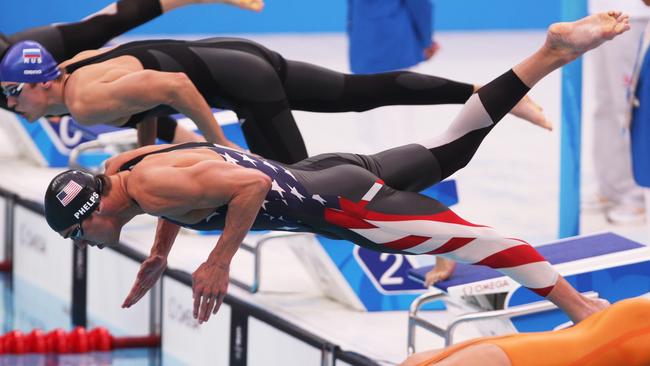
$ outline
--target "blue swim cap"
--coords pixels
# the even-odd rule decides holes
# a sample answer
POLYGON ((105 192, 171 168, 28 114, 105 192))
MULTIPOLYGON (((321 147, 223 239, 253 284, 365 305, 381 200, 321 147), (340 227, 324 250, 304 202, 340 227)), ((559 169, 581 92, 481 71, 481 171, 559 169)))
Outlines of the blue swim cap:
POLYGON ((0 63, 0 81, 36 83, 49 81, 58 78, 61 73, 57 66, 57 63, 49 52, 40 44, 34 41, 21 41, 10 47, 0 63))

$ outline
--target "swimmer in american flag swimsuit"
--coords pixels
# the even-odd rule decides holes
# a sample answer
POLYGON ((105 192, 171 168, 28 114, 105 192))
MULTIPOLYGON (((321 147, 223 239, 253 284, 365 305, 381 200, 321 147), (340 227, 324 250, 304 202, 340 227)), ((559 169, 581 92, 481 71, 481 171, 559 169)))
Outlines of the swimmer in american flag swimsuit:
POLYGON ((193 274, 194 314, 202 323, 218 310, 227 290, 230 262, 248 230, 267 229, 318 233, 329 237, 348 240, 377 251, 413 254, 437 254, 459 261, 494 268, 555 303, 577 322, 608 305, 604 300, 589 300, 574 290, 532 246, 522 240, 503 235, 491 228, 462 219, 438 201, 413 192, 436 183, 465 166, 497 122, 544 76, 602 43, 630 29, 626 17, 616 11, 591 16, 573 23, 558 23, 551 26, 545 43, 537 52, 478 91, 466 104, 446 132, 434 138, 370 155, 337 153, 315 156, 291 165, 285 165, 217 145, 198 143, 170 146, 150 146, 121 154, 108 161, 105 175, 95 176, 78 171, 67 171, 53 178, 46 193, 45 210, 49 225, 63 237, 74 239, 77 245, 113 245, 118 242, 121 228, 136 215, 145 213, 161 217, 150 257, 144 262, 135 284, 122 306, 129 307, 141 298, 161 275, 180 226, 203 230, 222 229, 223 233, 207 259, 193 274))

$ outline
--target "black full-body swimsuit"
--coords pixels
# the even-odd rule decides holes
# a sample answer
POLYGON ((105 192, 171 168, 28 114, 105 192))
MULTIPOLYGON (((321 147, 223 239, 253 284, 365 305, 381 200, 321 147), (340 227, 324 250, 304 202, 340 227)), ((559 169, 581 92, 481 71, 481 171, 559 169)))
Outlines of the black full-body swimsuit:
MULTIPOLYGON (((244 40, 214 39, 212 43, 223 52, 203 52, 193 55, 183 51, 178 53, 170 48, 160 52, 152 51, 155 55, 151 67, 174 67, 174 63, 181 63, 188 73, 195 74, 197 86, 204 82, 215 81, 220 83, 221 102, 214 106, 235 107, 239 118, 245 120, 242 127, 251 151, 266 157, 286 163, 296 162, 307 157, 305 145, 291 113, 291 109, 325 112, 360 111, 392 104, 427 104, 464 103, 472 93, 473 86, 436 77, 404 72, 399 72, 371 75, 347 75, 305 63, 285 60, 278 54, 255 43, 244 40), (213 70, 200 75, 208 69, 213 70)), ((45 46, 58 63, 72 58, 81 51, 99 48, 113 38, 162 14, 159 0, 121 0, 116 3, 115 12, 94 15, 78 22, 58 24, 29 29, 7 36, 0 34, 0 56, 14 43, 25 40, 34 40, 45 46)), ((167 115, 158 115, 158 137, 167 142, 173 141, 176 125, 175 120, 167 115)), ((0 107, 8 110, 6 98, 0 93, 0 107)), ((219 95, 204 95, 213 102, 219 95)), ((147 42, 139 44, 144 48, 147 42)))
MULTIPOLYGON (((127 55, 136 57, 145 69, 185 73, 212 107, 232 109, 242 121, 243 132, 251 151, 265 157, 285 163, 294 163, 307 157, 305 145, 292 114, 292 109, 319 112, 336 112, 363 111, 386 105, 413 105, 451 103, 463 103, 472 95, 473 85, 454 82, 446 79, 409 72, 395 72, 367 75, 352 75, 344 74, 303 62, 286 60, 279 54, 251 41, 234 38, 211 38, 198 41, 182 41, 168 40, 140 41, 124 44, 102 54, 69 65, 65 68, 71 73, 88 65, 127 55)), ((132 126, 147 116, 171 113, 170 108, 162 106, 150 111, 133 116, 127 125, 132 126)))

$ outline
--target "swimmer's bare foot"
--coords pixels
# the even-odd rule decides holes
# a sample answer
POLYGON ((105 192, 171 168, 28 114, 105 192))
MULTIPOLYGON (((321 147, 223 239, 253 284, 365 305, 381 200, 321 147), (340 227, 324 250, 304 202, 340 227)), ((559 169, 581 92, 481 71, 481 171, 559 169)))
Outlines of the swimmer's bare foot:
POLYGON ((202 3, 212 3, 217 2, 221 3, 228 4, 244 9, 259 12, 264 8, 264 0, 197 0, 197 2, 202 3))
POLYGON ((449 278, 453 273, 456 267, 456 262, 452 260, 443 258, 438 256, 436 259, 436 263, 434 268, 425 275, 425 287, 429 287, 438 282, 443 281, 449 278))
POLYGON ((528 96, 526 94, 509 113, 513 114, 513 115, 530 122, 533 124, 550 131, 553 129, 553 124, 546 117, 543 112, 543 109, 528 96))
POLYGON ((258 12, 264 8, 264 0, 160 0, 161 7, 163 12, 167 12, 173 9, 183 6, 193 4, 218 3, 222 3, 232 5, 243 9, 250 10, 258 12))
POLYGON ((603 299, 592 299, 585 296, 578 292, 560 275, 557 281, 550 293, 545 298, 552 302, 565 312, 572 321, 576 324, 595 313, 606 308, 610 305, 608 301, 603 299))
POLYGON ((585 305, 583 310, 570 317, 575 324, 598 312, 607 308, 611 305, 608 300, 599 298, 595 299, 584 298, 585 305))
POLYGON ((513 70, 525 85, 532 88, 537 82, 553 71, 576 59, 584 53, 617 36, 629 30, 629 17, 621 12, 611 12, 595 14, 572 23, 556 23, 550 26, 545 43, 538 51, 514 67, 513 70))
POLYGON ((630 29, 629 20, 629 15, 616 11, 610 11, 610 12, 591 15, 574 22, 565 22, 552 24, 549 28, 545 45, 550 50, 557 52, 571 60, 596 47, 608 40, 610 40, 630 29))

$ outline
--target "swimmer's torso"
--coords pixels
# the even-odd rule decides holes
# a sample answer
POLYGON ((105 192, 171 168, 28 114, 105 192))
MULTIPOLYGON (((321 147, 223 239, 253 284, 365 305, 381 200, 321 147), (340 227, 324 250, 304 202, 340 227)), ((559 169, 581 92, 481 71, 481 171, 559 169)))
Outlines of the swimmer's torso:
MULTIPOLYGON (((253 91, 245 90, 246 80, 256 77, 255 71, 261 68, 272 68, 280 78, 284 77, 285 62, 280 55, 256 43, 247 40, 234 38, 211 38, 197 41, 159 40, 130 42, 108 50, 96 51, 79 55, 69 62, 62 65, 68 74, 72 74, 81 68, 122 58, 123 62, 137 62, 140 69, 147 69, 166 72, 181 72, 186 74, 206 100, 213 107, 237 110, 241 97, 253 91)), ((125 126, 133 126, 148 116, 168 115, 177 112, 166 106, 159 106, 152 110, 140 113, 131 117, 125 126)))
MULTIPOLYGON (((199 143, 178 145, 169 149, 159 150, 153 153, 160 153, 187 148, 195 148, 199 146, 203 149, 209 149, 223 158, 226 162, 246 168, 256 169, 270 177, 273 185, 267 194, 251 230, 275 230, 301 232, 313 232, 332 237, 338 237, 335 233, 336 227, 327 223, 324 219, 325 209, 339 209, 339 201, 337 196, 325 193, 313 192, 305 188, 306 172, 289 168, 275 162, 264 159, 217 145, 199 143)), ((212 210, 199 220, 191 223, 178 221, 168 218, 167 219, 184 227, 199 230, 220 230, 224 228, 228 205, 226 204, 212 210)), ((121 165, 120 171, 128 170, 151 153, 141 155, 121 165)), ((320 174, 317 172, 308 172, 308 175, 320 174)))

